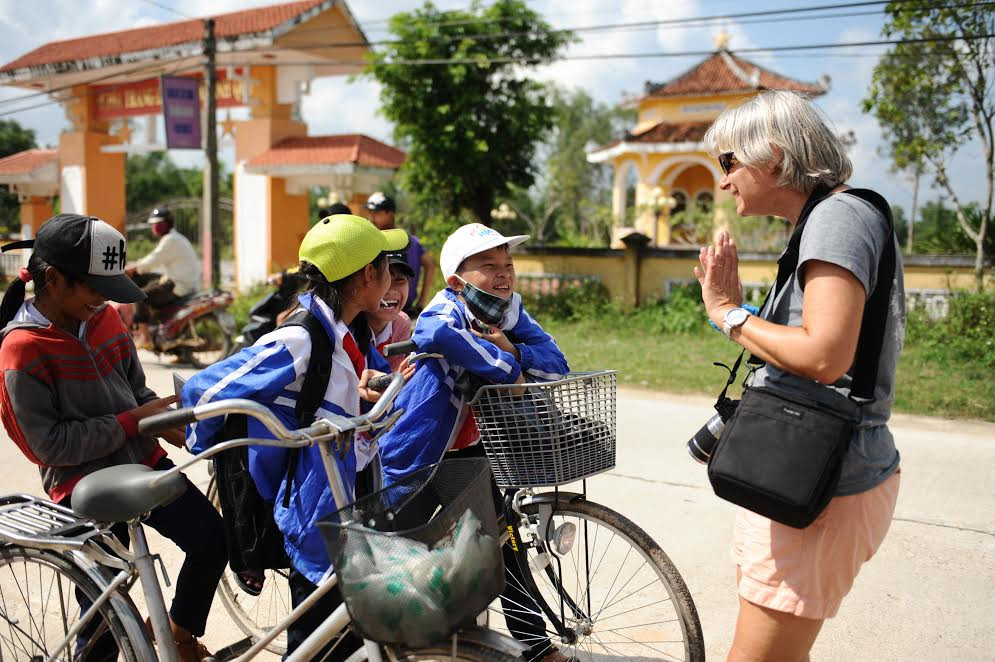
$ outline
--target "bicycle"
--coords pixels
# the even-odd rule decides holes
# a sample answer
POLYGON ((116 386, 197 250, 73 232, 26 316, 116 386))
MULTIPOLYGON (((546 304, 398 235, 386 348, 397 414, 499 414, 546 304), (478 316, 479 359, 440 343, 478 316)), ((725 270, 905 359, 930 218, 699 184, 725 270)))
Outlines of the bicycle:
MULTIPOLYGON (((511 386, 490 385, 477 389, 470 402, 497 486, 504 491, 503 518, 506 542, 516 554, 519 573, 506 568, 506 582, 532 598, 531 603, 519 596, 518 608, 509 614, 499 601, 490 607, 482 622, 493 614, 502 630, 510 634, 509 621, 515 626, 531 619, 544 632, 523 633, 519 627, 518 639, 529 645, 551 640, 565 655, 587 660, 603 657, 637 657, 645 655, 671 660, 704 661, 704 643, 699 617, 687 586, 671 559, 647 533, 626 517, 587 498, 587 478, 615 467, 615 371, 573 374, 562 380, 511 386), (580 491, 562 491, 560 487, 580 481, 580 491)), ((229 610, 245 631, 265 632, 265 625, 254 621, 247 611, 229 610)), ((389 344, 384 353, 391 355, 418 351, 414 342, 389 344)), ((273 591, 282 590, 279 574, 268 572, 265 584, 273 591)), ((442 358, 439 354, 416 354, 414 360, 442 358)))
MULTIPOLYGON (((636 658, 646 656, 671 660, 704 661, 704 643, 698 614, 683 578, 660 545, 628 518, 587 498, 587 478, 614 468, 616 451, 616 371, 572 373, 563 379, 512 386, 488 385, 479 388, 469 401, 497 486, 504 491, 504 518, 518 565, 519 589, 533 598, 534 604, 518 604, 512 611, 495 604, 490 611, 501 615, 509 632, 509 625, 530 618, 545 625, 541 637, 547 637, 567 656, 589 661, 603 657, 636 658), (581 491, 561 491, 561 486, 578 483, 581 491)), ((516 574, 508 569, 505 576, 512 579, 516 574)))
MULTIPOLYGON (((266 426, 275 439, 244 439, 221 443, 166 471, 154 471, 143 465, 120 465, 95 472, 82 480, 74 492, 74 511, 28 495, 0 496, 0 659, 58 660, 89 659, 101 647, 111 645, 112 659, 177 661, 177 655, 154 562, 161 559, 149 550, 142 524, 143 515, 178 496, 186 487, 180 471, 223 450, 247 444, 300 448, 316 444, 336 503, 349 504, 348 489, 334 454, 351 452, 354 434, 387 429, 396 421, 400 411, 380 421, 402 384, 400 375, 395 376, 379 402, 365 416, 323 418, 306 428, 290 431, 263 405, 246 400, 227 400, 161 414, 141 421, 140 429, 147 433, 230 413, 252 415, 266 426), (130 595, 130 588, 139 581, 148 607, 152 632, 148 631, 130 595), (127 522, 134 551, 121 544, 109 531, 113 522, 127 522), (150 633, 158 643, 158 658, 150 633)), ((469 627, 432 643, 414 647, 394 641, 383 644, 367 639, 355 656, 375 661, 437 659, 488 660, 519 660, 522 645, 493 631, 469 627)), ((303 603, 258 640, 244 639, 219 652, 216 659, 251 660, 306 610, 339 583, 340 567, 303 603)), ((349 596, 344 582, 340 583, 346 599, 287 660, 308 660, 350 626, 349 596)), ((367 531, 348 506, 338 522, 330 522, 345 540, 367 531)), ((356 621, 352 625, 360 631, 377 627, 377 623, 356 621)))

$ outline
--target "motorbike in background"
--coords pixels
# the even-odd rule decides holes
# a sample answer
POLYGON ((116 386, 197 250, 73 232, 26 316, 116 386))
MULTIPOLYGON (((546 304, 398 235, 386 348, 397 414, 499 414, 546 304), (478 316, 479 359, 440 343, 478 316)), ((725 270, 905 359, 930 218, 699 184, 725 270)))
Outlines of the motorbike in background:
MULTIPOLYGON (((215 288, 182 297, 167 306, 153 309, 149 325, 150 351, 175 356, 181 361, 202 369, 228 356, 231 352, 235 323, 234 318, 228 309, 233 300, 233 294, 215 288)), ((134 330, 134 305, 111 303, 129 329, 134 330)))
POLYGON ((233 354, 244 348, 251 346, 264 335, 274 330, 282 319, 281 314, 287 312, 296 301, 296 297, 305 280, 295 272, 283 272, 268 279, 269 283, 276 286, 276 290, 271 292, 255 303, 249 311, 247 322, 235 338, 229 353, 233 354))

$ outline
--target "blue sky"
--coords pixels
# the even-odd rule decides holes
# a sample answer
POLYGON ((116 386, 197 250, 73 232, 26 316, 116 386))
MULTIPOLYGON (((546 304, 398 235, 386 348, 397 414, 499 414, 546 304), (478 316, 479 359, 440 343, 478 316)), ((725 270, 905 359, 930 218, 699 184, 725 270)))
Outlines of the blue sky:
MULTIPOLYGON (((878 39, 884 20, 878 5, 845 10, 812 12, 805 20, 738 19, 696 27, 686 25, 634 30, 582 32, 580 41, 569 48, 567 54, 628 54, 712 50, 717 32, 729 33, 731 50, 794 45, 861 42, 878 39), (829 19, 825 15, 842 12, 862 15, 829 19)), ((859 107, 882 47, 853 48, 782 53, 756 52, 741 56, 795 79, 814 81, 827 74, 832 80, 831 91, 817 102, 841 131, 854 131, 858 141, 850 153, 856 169, 851 184, 878 189, 894 204, 910 207, 913 184, 906 175, 890 173, 888 159, 878 153, 882 133, 872 117, 862 114, 859 107)), ((140 0, 91 0, 85 4, 76 0, 0 0, 0 60, 7 62, 46 42, 177 20, 181 16, 140 0)), ((762 0, 746 4, 735 0, 538 0, 529 4, 555 26, 564 28, 715 15, 812 5, 801 0, 762 0)), ((645 81, 663 82, 695 65, 702 57, 658 57, 561 61, 530 74, 569 88, 582 88, 604 104, 617 104, 623 96, 641 93, 645 81)), ((301 112, 312 134, 360 132, 391 142, 391 125, 378 115, 379 87, 366 79, 325 78, 314 81, 310 94, 303 98, 301 112)), ((975 142, 962 148, 950 172, 961 201, 980 200, 984 189, 984 174, 975 167, 983 152, 975 142)), ((410 10, 422 3, 409 0, 370 2, 353 1, 346 3, 371 40, 387 38, 385 19, 396 11, 410 10)), ((40 144, 55 145, 67 123, 60 105, 52 105, 8 116, 35 130, 40 144)), ((272 4, 273 0, 155 0, 189 16, 201 16, 272 4)), ((204 157, 197 151, 173 151, 174 160, 185 165, 199 165, 204 157)), ((920 200, 934 199, 941 193, 924 177, 920 191, 920 200)), ((470 0, 437 0, 436 5, 444 9, 468 7, 470 0)), ((0 100, 25 94, 18 88, 0 88, 0 100)), ((230 164, 234 150, 226 147, 221 154, 230 164)), ((0 106, 0 113, 11 111, 17 104, 0 106)))

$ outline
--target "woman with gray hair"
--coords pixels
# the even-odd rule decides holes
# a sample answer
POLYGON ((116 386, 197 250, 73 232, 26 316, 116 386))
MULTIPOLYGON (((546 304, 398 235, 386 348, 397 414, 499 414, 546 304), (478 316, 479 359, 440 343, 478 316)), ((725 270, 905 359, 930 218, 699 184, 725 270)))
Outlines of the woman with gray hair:
POLYGON ((722 113, 704 137, 706 149, 717 157, 724 174, 719 187, 733 196, 739 215, 773 215, 786 219, 795 229, 804 218, 796 267, 756 316, 742 308, 743 299, 735 243, 727 230, 719 231, 714 245, 702 248, 695 274, 701 284, 704 304, 710 319, 733 340, 766 364, 753 374, 751 386, 761 386, 845 412, 851 403, 855 359, 865 307, 875 289, 879 264, 890 243, 895 249, 895 275, 885 302, 884 333, 871 400, 859 407, 859 420, 843 457, 839 482, 828 505, 808 527, 798 529, 741 508, 737 512, 733 544, 740 608, 729 660, 806 660, 825 619, 835 616, 861 565, 872 557, 884 539, 892 518, 899 488, 899 454, 887 425, 894 393, 895 368, 903 340, 905 323, 903 269, 893 230, 879 208, 845 184, 853 169, 844 148, 819 111, 800 95, 783 91, 768 91, 722 113))

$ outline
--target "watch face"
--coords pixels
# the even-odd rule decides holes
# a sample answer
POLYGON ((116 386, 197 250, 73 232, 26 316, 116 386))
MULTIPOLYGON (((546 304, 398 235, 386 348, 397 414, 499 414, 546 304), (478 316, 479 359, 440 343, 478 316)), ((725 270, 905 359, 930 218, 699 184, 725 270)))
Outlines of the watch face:
POLYGON ((738 326, 744 323, 750 313, 744 309, 740 308, 736 308, 729 311, 726 316, 727 323, 731 326, 738 326))

